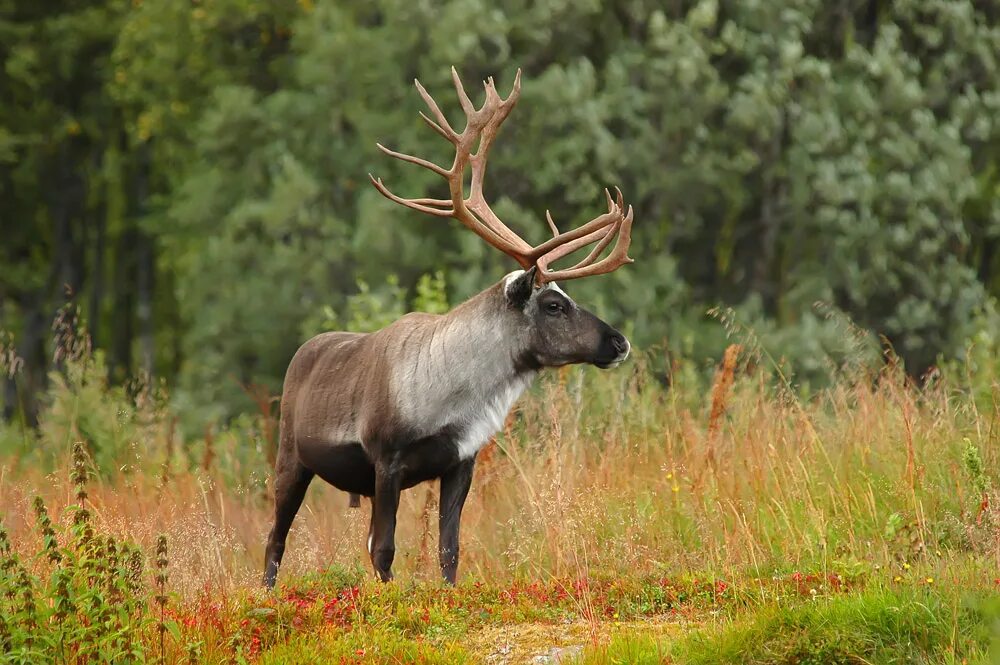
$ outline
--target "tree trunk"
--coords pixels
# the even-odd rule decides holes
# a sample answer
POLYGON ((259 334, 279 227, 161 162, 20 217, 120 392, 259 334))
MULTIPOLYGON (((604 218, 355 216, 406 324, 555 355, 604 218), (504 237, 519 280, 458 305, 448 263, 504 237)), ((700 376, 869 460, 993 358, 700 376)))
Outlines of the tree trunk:
POLYGON ((54 171, 56 176, 51 179, 52 185, 49 190, 48 207, 53 227, 55 291, 56 302, 61 301, 61 293, 73 298, 79 293, 83 279, 83 244, 80 240, 79 225, 73 223, 82 221, 80 213, 83 206, 85 186, 78 173, 74 172, 74 163, 71 148, 65 142, 60 145, 54 171))
MULTIPOLYGON (((155 268, 155 249, 153 241, 149 234, 140 229, 137 234, 136 254, 137 320, 139 332, 140 369, 150 381, 153 377, 155 355, 153 314, 153 307, 155 268)), ((138 223, 147 213, 149 166, 149 148, 147 143, 140 148, 139 158, 140 163, 136 173, 134 211, 138 223)))
POLYGON ((994 266, 998 245, 997 237, 990 237, 982 240, 982 247, 979 258, 978 265, 977 274, 980 281, 987 290, 993 295, 997 295, 992 284, 994 266))
MULTIPOLYGON (((0 396, 0 416, 3 420, 8 421, 12 418, 15 411, 16 403, 16 386, 13 380, 14 369, 5 364, 0 364, 0 373, 3 377, 3 390, 0 396)), ((4 306, 0 305, 0 334, 7 330, 6 312, 7 310, 4 306)), ((4 342, 4 338, 0 337, 0 343, 4 342)))
POLYGON ((47 363, 43 334, 45 329, 44 302, 41 297, 33 298, 29 297, 23 304, 23 326, 21 338, 16 354, 23 359, 23 366, 19 374, 7 380, 7 403, 13 416, 19 406, 26 426, 35 427, 38 423, 38 396, 44 388, 47 363))
MULTIPOLYGON (((104 278, 106 243, 107 215, 106 195, 102 195, 92 215, 93 225, 93 237, 90 287, 87 313, 91 343, 96 349, 100 344, 101 310, 104 297, 104 278)), ((95 172, 100 172, 101 158, 96 157, 94 165, 95 172)))
POLYGON ((135 259, 134 250, 137 234, 131 220, 125 220, 126 227, 121 233, 115 244, 114 289, 110 348, 108 369, 110 377, 113 381, 123 380, 132 374, 132 346, 134 335, 133 321, 135 293, 135 259))
POLYGON ((751 289, 760 295, 767 311, 772 313, 776 304, 776 290, 773 278, 773 268, 780 228, 784 193, 781 177, 777 172, 780 167, 784 142, 785 120, 783 114, 781 122, 775 130, 768 148, 768 158, 763 166, 762 195, 759 222, 759 243, 753 259, 751 275, 751 289))
POLYGON ((152 238, 141 232, 138 236, 137 257, 137 319, 139 331, 140 369, 150 380, 153 376, 155 353, 153 315, 153 300, 155 269, 155 257, 152 238))

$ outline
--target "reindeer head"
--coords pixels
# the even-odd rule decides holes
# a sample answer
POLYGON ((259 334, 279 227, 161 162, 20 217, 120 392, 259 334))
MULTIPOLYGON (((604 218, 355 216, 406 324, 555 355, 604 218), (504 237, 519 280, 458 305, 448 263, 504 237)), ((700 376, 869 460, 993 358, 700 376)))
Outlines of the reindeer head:
POLYGON ((523 363, 532 367, 553 367, 577 363, 592 364, 602 369, 614 368, 627 358, 630 348, 629 342, 621 333, 575 302, 553 281, 540 285, 536 281, 537 267, 511 273, 502 282, 504 296, 510 311, 518 320, 517 327, 521 332, 520 356, 523 363))
POLYGON ((520 94, 520 69, 508 98, 499 97, 492 77, 484 83, 486 98, 481 108, 476 109, 464 89, 456 70, 452 67, 452 76, 459 100, 467 119, 466 128, 460 133, 454 130, 436 103, 417 80, 416 87, 435 118, 420 114, 426 124, 455 146, 455 159, 448 169, 422 158, 394 151, 378 144, 382 151, 392 157, 418 165, 440 175, 448 183, 450 198, 402 198, 393 193, 378 179, 370 175, 373 185, 388 199, 405 206, 437 217, 454 217, 488 243, 516 260, 524 270, 507 276, 501 284, 506 305, 518 318, 519 327, 524 343, 519 351, 529 365, 538 367, 588 362, 602 368, 617 366, 629 353, 629 343, 621 333, 577 305, 557 286, 556 282, 607 273, 633 261, 627 254, 630 245, 633 214, 631 206, 626 207, 621 192, 616 187, 616 198, 605 189, 608 211, 574 230, 560 233, 548 211, 545 218, 554 237, 533 247, 500 220, 485 200, 483 186, 489 150, 501 125, 517 102, 520 94), (595 245, 587 256, 571 267, 560 270, 550 270, 551 263, 589 245, 595 245), (464 193, 465 167, 471 167, 471 183, 468 198, 464 193), (613 240, 614 245, 606 257, 600 257, 613 240))

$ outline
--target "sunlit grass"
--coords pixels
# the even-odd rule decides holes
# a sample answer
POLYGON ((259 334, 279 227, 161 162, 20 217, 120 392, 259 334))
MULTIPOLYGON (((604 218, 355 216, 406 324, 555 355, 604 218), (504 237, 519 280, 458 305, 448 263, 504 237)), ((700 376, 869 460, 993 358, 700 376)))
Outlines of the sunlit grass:
POLYGON ((943 593, 926 588, 906 588, 898 589, 881 588, 826 599, 768 605, 755 612, 747 612, 721 624, 700 627, 672 640, 655 639, 642 631, 629 630, 613 635, 608 642, 588 649, 578 661, 582 665, 614 663, 658 663, 767 665, 773 663, 792 663, 833 665, 926 663, 943 665, 976 662, 992 662, 989 644, 996 643, 996 617, 995 596, 984 592, 963 594, 943 593))
MULTIPOLYGON (((549 373, 523 398, 496 442, 482 451, 462 526, 461 586, 453 591, 441 587, 436 569, 436 496, 432 484, 406 491, 400 510, 395 583, 385 586, 372 582, 364 546, 369 509, 349 510, 346 495, 315 482, 291 532, 277 595, 259 590, 263 544, 272 513, 267 491, 267 428, 247 421, 182 446, 164 408, 93 390, 76 392, 72 381, 56 384, 57 414, 44 414, 38 448, 55 451, 75 440, 99 451, 85 498, 94 531, 139 545, 147 559, 143 606, 155 610, 154 551, 160 533, 169 542, 167 652, 203 662, 230 662, 233 657, 292 663, 314 651, 351 662, 376 662, 390 658, 438 662, 531 656, 564 642, 587 646, 585 662, 633 662, 630 649, 657 662, 767 662, 891 662, 882 652, 910 654, 915 662, 951 662, 986 657, 992 631, 985 596, 995 592, 1000 570, 996 427, 998 407, 945 380, 918 389, 894 368, 848 376, 808 399, 791 393, 783 382, 746 363, 734 348, 709 386, 681 367, 665 390, 641 361, 618 372, 572 369, 549 373), (87 419, 89 399, 99 399, 102 411, 129 411, 108 427, 117 434, 106 441, 87 419), (765 636, 764 645, 743 660, 735 654, 765 636)), ((44 456, 8 458, 0 475, 0 503, 14 553, 41 580, 46 573, 43 535, 32 506, 38 494, 57 524, 75 502, 69 454, 62 454, 51 472, 42 471, 44 456)), ((147 653, 158 653, 157 630, 152 630, 147 653)))

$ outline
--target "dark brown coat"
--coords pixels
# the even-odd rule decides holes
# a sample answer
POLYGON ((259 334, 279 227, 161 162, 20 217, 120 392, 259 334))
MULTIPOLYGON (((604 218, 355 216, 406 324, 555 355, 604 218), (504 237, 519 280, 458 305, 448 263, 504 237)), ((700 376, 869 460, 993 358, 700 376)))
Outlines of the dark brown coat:
POLYGON ((398 492, 426 480, 441 478, 441 565, 444 578, 454 582, 458 557, 458 521, 471 480, 476 453, 500 428, 511 407, 542 367, 585 362, 608 368, 622 362, 628 354, 628 342, 617 331, 579 307, 553 283, 537 287, 533 270, 515 272, 445 315, 409 314, 373 334, 329 332, 317 336, 302 345, 289 364, 282 396, 280 438, 275 481, 276 517, 266 553, 265 583, 272 587, 282 558, 286 534, 314 474, 345 491, 374 498, 368 548, 377 574, 384 579, 390 579, 398 492))

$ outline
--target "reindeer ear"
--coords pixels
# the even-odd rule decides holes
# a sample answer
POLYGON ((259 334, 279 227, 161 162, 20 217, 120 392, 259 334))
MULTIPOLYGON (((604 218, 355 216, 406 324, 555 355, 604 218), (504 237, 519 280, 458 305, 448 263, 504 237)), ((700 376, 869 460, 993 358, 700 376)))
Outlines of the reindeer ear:
POLYGON ((520 308, 526 304, 530 298, 535 285, 537 266, 534 266, 509 280, 505 286, 505 294, 508 301, 511 305, 520 308))

